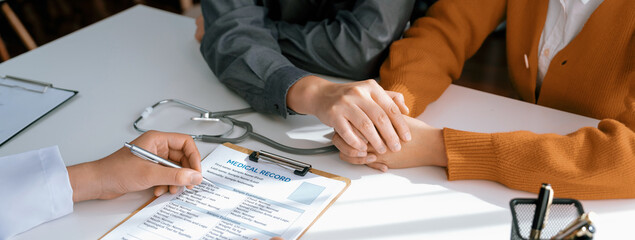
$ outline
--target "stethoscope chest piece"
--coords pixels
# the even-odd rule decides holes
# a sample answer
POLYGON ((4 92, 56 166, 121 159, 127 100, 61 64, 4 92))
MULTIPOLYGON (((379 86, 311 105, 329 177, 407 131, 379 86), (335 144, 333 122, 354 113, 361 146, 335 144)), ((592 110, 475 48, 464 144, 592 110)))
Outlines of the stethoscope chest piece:
POLYGON ((194 116, 189 119, 198 122, 218 122, 223 123, 222 130, 215 130, 216 134, 192 134, 184 133, 189 135, 196 140, 199 140, 204 137, 227 137, 233 132, 234 128, 234 124, 231 120, 200 107, 194 105, 177 99, 166 99, 158 102, 149 107, 145 108, 139 117, 134 121, 133 126, 137 131, 141 132, 145 132, 149 130, 144 128, 140 127, 142 121, 149 119, 154 110, 161 106, 165 106, 168 104, 175 104, 186 109, 191 110, 199 114, 199 116, 194 116))
POLYGON ((211 117, 212 113, 210 112, 205 112, 200 114, 200 117, 191 117, 191 120, 198 121, 215 122, 221 121, 220 120, 219 118, 215 118, 211 117))

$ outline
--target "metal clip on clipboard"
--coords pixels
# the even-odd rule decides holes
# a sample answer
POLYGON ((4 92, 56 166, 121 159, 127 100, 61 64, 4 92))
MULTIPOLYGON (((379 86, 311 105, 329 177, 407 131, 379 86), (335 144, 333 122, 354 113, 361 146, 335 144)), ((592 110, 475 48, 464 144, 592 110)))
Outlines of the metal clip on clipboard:
POLYGON ((266 160, 276 164, 280 166, 292 169, 296 175, 301 176, 305 176, 307 172, 311 171, 312 165, 289 158, 272 153, 267 151, 262 150, 260 151, 253 151, 249 156, 250 161, 258 162, 259 159, 266 160))
POLYGON ((42 118, 70 99, 78 93, 77 91, 54 87, 51 83, 37 81, 9 75, 0 75, 0 146, 2 146, 18 134, 26 129, 35 122, 42 118))
POLYGON ((35 89, 20 85, 14 84, 9 84, 1 82, 0 83, 1 86, 9 87, 14 88, 18 88, 29 91, 34 92, 41 93, 45 93, 48 89, 53 87, 51 83, 37 81, 23 78, 21 78, 9 75, 5 75, 5 76, 0 77, 2 79, 8 80, 7 79, 16 81, 26 83, 30 85, 36 85, 41 87, 41 89, 35 89))

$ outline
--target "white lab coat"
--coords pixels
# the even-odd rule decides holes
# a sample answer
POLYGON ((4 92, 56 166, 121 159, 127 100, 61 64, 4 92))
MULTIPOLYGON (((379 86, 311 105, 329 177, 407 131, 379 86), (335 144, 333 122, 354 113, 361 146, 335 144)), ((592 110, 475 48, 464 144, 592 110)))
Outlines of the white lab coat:
POLYGON ((0 158, 0 239, 4 239, 30 229, 42 223, 67 215, 73 211, 72 190, 66 168, 58 148, 55 146, 0 158))

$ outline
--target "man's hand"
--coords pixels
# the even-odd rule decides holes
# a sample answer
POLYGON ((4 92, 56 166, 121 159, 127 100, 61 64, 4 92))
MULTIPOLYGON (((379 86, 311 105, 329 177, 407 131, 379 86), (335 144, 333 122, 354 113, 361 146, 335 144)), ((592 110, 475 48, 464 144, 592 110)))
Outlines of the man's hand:
POLYGON ((154 131, 148 131, 140 136, 131 143, 149 151, 163 158, 180 164, 184 167, 179 169, 162 166, 140 158, 132 154, 128 148, 122 148, 110 155, 97 161, 67 167, 73 193, 73 201, 76 202, 93 199, 112 199, 129 192, 138 191, 156 186, 154 194, 158 196, 168 191, 175 194, 182 185, 190 188, 201 183, 202 179, 200 162, 201 158, 193 139, 188 135, 173 133, 166 133, 154 131))
POLYGON ((442 130, 430 126, 424 122, 416 119, 405 116, 405 120, 414 135, 412 141, 403 144, 403 149, 398 152, 389 152, 382 154, 378 153, 372 146, 368 146, 369 150, 369 154, 365 157, 360 157, 356 156, 356 149, 346 143, 339 134, 335 134, 333 138, 333 143, 340 151, 340 158, 343 160, 353 164, 365 164, 370 167, 386 172, 388 168, 405 168, 421 166, 447 166, 447 156, 446 156, 442 130))
POLYGON ((202 15, 196 18, 196 24, 197 28, 196 29, 195 36, 196 40, 200 43, 201 42, 205 32, 204 25, 204 19, 202 15))
POLYGON ((287 105, 296 112, 315 115, 325 124, 334 128, 339 137, 349 146, 353 149, 349 153, 357 157, 364 157, 367 153, 367 142, 379 153, 386 153, 387 147, 395 153, 401 149, 400 139, 405 142, 410 141, 411 135, 402 115, 409 111, 404 102, 403 96, 399 93, 386 91, 379 86, 376 81, 372 80, 340 84, 331 82, 316 76, 307 76, 297 81, 289 90, 287 96, 287 105))

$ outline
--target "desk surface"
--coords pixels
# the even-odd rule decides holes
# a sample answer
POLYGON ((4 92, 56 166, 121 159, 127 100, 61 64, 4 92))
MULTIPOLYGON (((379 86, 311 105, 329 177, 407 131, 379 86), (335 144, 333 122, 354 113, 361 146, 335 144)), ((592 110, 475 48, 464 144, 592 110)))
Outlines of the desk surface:
MULTIPOLYGON (((209 69, 199 53, 199 45, 194 39, 195 24, 193 19, 142 6, 137 6, 1 64, 0 74, 9 74, 53 83, 55 86, 78 90, 79 95, 20 134, 0 149, 0 157, 57 144, 67 165, 96 160, 111 153, 139 135, 132 127, 132 123, 146 106, 164 98, 178 98, 212 110, 223 110, 247 107, 247 103, 223 86, 209 69)), ((297 158, 310 163, 316 168, 351 178, 353 184, 341 197, 309 230, 302 239, 463 239, 480 236, 493 239, 509 239, 511 218, 508 201, 516 197, 534 197, 533 194, 509 189, 497 183, 488 181, 447 181, 444 168, 432 167, 392 170, 382 173, 363 166, 350 165, 338 159, 338 154, 332 154, 297 158)), ((568 133, 584 126, 595 126, 596 120, 452 85, 420 118, 435 126, 487 132, 518 130, 522 129, 543 132, 568 133)), ((65 239, 95 239, 114 226, 151 197, 151 191, 142 191, 106 201, 96 200, 76 204, 73 214, 41 225, 16 237, 15 239, 44 239, 54 236, 65 239)), ((327 144, 327 138, 303 134, 307 132, 322 133, 329 129, 312 116, 292 116, 287 119, 251 113, 240 117, 253 123, 255 130, 281 142, 301 147, 312 147, 327 144)), ((597 212, 600 216, 597 239, 617 239, 630 233, 630 217, 635 216, 635 200, 605 200, 601 201, 583 201, 585 209, 597 212)), ((240 145, 254 149, 272 149, 249 139, 240 145)), ((201 155, 211 152, 217 145, 198 142, 201 155)), ((171 118, 187 117, 175 115, 171 118)))

